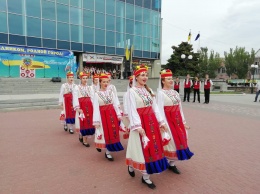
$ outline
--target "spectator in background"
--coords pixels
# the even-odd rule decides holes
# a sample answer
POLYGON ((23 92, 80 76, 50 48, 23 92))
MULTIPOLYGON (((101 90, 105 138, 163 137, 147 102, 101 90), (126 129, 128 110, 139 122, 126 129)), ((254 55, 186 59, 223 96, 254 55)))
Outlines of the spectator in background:
POLYGON ((257 81, 256 88, 256 92, 255 101, 253 102, 257 102, 258 97, 260 93, 260 81, 257 81))
POLYGON ((194 94, 194 98, 193 102, 197 101, 196 100, 196 93, 198 97, 198 101, 200 104, 200 89, 201 83, 196 75, 195 78, 193 86, 194 94))
POLYGON ((204 104, 208 104, 210 100, 210 89, 213 84, 213 82, 209 79, 209 75, 207 74, 205 75, 204 86, 204 92, 205 100, 204 104))
POLYGON ((174 90, 178 92, 179 94, 179 90, 180 84, 179 77, 176 77, 176 80, 174 82, 174 90))
POLYGON ((184 87, 184 98, 183 102, 187 101, 186 100, 186 96, 187 98, 188 103, 190 99, 190 89, 192 86, 192 80, 190 80, 190 76, 191 75, 187 74, 186 78, 183 83, 184 87))

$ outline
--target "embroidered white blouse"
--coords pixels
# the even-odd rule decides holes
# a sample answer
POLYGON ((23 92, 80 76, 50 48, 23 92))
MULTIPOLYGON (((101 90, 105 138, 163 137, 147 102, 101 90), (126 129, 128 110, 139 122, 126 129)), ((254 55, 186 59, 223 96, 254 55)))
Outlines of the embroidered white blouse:
POLYGON ((77 99, 84 97, 90 97, 93 104, 94 92, 91 86, 85 85, 77 85, 73 91, 73 107, 75 110, 80 107, 79 104, 79 100, 77 99))
POLYGON ((59 99, 59 105, 63 104, 64 100, 63 95, 69 93, 73 93, 74 87, 75 89, 76 84, 72 83, 73 84, 65 83, 63 84, 62 85, 60 90, 59 99))

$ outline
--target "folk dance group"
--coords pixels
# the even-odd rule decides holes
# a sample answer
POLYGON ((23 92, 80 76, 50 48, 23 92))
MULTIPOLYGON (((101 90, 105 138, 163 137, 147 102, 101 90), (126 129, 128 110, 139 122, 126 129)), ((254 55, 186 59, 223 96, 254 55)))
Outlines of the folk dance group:
POLYGON ((65 119, 64 131, 69 130, 70 133, 74 133, 73 126, 75 124, 76 131, 79 132, 79 139, 85 147, 89 147, 88 136, 94 135, 95 148, 98 152, 105 151, 105 157, 110 161, 115 160, 110 152, 116 152, 124 150, 120 140, 119 130, 124 133, 124 138, 128 138, 126 157, 126 163, 129 175, 135 178, 135 171, 139 171, 143 174, 141 182, 153 190, 156 186, 150 179, 150 175, 160 173, 168 169, 177 174, 181 174, 175 165, 174 161, 179 160, 188 160, 194 155, 189 149, 187 141, 187 131, 190 127, 186 125, 179 94, 172 89, 173 83, 172 72, 164 69, 161 73, 160 86, 155 97, 152 90, 147 85, 148 76, 146 66, 138 66, 129 80, 129 85, 123 99, 123 111, 121 110, 115 86, 110 83, 111 79, 111 75, 107 74, 103 74, 93 77, 93 81, 91 86, 87 85, 87 78, 89 76, 85 73, 80 73, 81 84, 76 86, 73 82, 73 75, 71 72, 67 73, 67 80, 69 81, 61 86, 60 97, 59 102, 63 110, 60 117, 65 119))

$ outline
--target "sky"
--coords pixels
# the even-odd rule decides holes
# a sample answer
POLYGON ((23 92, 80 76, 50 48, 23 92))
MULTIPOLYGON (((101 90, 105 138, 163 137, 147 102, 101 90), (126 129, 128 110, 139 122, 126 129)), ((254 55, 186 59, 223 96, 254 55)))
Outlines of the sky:
POLYGON ((178 46, 182 41, 187 41, 189 32, 192 34, 191 41, 195 52, 200 47, 206 47, 209 49, 219 53, 221 57, 224 57, 224 51, 229 52, 230 48, 241 47, 245 47, 246 51, 251 51, 252 47, 256 52, 260 47, 260 0, 196 0, 198 1, 190 0, 162 0, 162 54, 161 52, 162 59, 161 63, 166 64, 172 53, 172 46, 178 46), (194 41, 200 31, 200 41, 194 41))

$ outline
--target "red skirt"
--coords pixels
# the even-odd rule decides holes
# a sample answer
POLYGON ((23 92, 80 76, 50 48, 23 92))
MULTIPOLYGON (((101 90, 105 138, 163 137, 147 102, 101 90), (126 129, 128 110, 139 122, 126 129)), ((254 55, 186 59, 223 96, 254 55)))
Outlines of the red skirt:
POLYGON ((93 105, 91 101, 90 97, 83 97, 78 99, 79 101, 79 105, 83 112, 85 116, 85 119, 83 120, 79 119, 80 121, 80 131, 83 136, 89 135, 93 135, 95 133, 95 129, 93 125, 93 105))
POLYGON ((68 94, 64 94, 63 97, 64 97, 65 111, 66 118, 65 119, 67 124, 74 124, 75 122, 75 111, 73 107, 73 101, 72 103, 73 98, 72 93, 66 93, 68 94))
POLYGON ((166 118, 172 134, 175 144, 176 148, 176 152, 179 160, 186 160, 191 158, 194 154, 191 152, 190 152, 187 141, 187 136, 185 127, 183 123, 182 117, 180 112, 179 105, 175 105, 173 106, 165 106, 164 109, 166 118))
POLYGON ((123 146, 121 145, 119 133, 119 122, 116 113, 112 104, 110 104, 106 105, 100 106, 100 112, 102 123, 104 135, 105 142, 106 144, 106 148, 110 151, 119 151, 124 150, 123 146))
POLYGON ((144 149, 142 140, 141 139, 142 144, 142 148, 145 161, 146 170, 148 174, 159 173, 167 169, 168 165, 167 159, 166 159, 164 155, 164 151, 162 141, 161 133, 159 128, 159 124, 157 120, 154 112, 151 106, 148 107, 138 108, 137 111, 140 117, 142 125, 142 127, 145 131, 146 135, 150 141, 149 140, 149 144, 148 148, 144 149))

